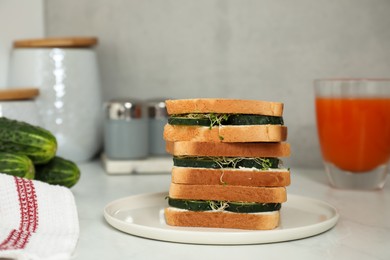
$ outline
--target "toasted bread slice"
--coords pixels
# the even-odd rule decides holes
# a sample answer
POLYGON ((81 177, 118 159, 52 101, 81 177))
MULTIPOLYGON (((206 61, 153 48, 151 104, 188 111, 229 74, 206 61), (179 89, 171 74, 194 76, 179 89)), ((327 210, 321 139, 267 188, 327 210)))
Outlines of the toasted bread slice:
POLYGON ((287 196, 285 187, 254 187, 244 186, 222 185, 191 185, 170 183, 169 196, 173 198, 180 199, 205 200, 213 200, 232 201, 247 202, 270 203, 281 203, 287 201, 287 196))
POLYGON ((242 169, 215 169, 203 168, 181 167, 172 167, 171 177, 172 183, 180 184, 203 185, 229 185, 242 186, 265 187, 282 187, 290 185, 290 172, 286 169, 264 170, 250 169, 246 168, 242 169))
POLYGON ((186 141, 172 142, 166 141, 166 148, 167 152, 175 156, 215 156, 238 157, 288 157, 290 154, 290 146, 287 142, 258 143, 254 142, 248 143, 232 143, 210 142, 196 142, 186 141))
POLYGON ((275 211, 263 213, 235 213, 220 211, 203 211, 199 212, 184 210, 169 207, 164 209, 166 224, 173 226, 196 227, 225 228, 253 230, 268 230, 276 228, 279 225, 280 215, 279 211, 275 211))
POLYGON ((198 113, 206 113, 241 114, 254 114, 263 115, 278 116, 282 116, 283 112, 283 103, 277 102, 273 102, 253 100, 227 99, 220 99, 207 98, 203 99, 188 99, 170 100, 166 100, 166 105, 167 111, 169 115, 177 114, 198 113))
POLYGON ((205 142, 279 142, 287 140, 287 127, 282 125, 244 125, 232 126, 228 125, 224 126, 215 126, 210 129, 210 127, 202 126, 194 126, 174 125, 166 124, 164 128, 164 139, 167 141, 182 141, 205 142))

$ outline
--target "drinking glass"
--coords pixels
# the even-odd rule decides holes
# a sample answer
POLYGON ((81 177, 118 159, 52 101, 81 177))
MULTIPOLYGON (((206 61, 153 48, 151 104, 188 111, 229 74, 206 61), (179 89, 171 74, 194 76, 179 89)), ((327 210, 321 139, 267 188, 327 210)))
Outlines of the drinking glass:
POLYGON ((354 189, 382 189, 389 171, 390 151, 390 79, 321 79, 314 81, 316 114, 318 133, 325 170, 331 185, 337 188, 354 189))

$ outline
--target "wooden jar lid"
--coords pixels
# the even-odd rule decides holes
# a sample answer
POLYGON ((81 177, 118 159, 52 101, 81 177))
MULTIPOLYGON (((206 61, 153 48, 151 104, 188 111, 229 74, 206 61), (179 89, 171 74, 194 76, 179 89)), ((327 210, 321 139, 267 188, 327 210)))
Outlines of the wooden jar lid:
POLYGON ((51 38, 31 39, 27 39, 14 41, 13 47, 17 48, 86 48, 96 46, 99 40, 95 37, 65 37, 63 38, 51 38))
POLYGON ((10 89, 0 90, 0 101, 9 100, 23 100, 30 99, 34 98, 39 95, 39 89, 37 88, 19 88, 17 89, 10 89))

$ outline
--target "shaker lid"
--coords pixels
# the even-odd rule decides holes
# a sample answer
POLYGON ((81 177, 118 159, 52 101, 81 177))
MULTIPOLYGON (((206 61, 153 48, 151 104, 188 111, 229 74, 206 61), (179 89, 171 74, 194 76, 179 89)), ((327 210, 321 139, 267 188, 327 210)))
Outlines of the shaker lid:
POLYGON ((108 119, 119 120, 123 120, 138 119, 143 117, 143 108, 144 106, 142 101, 135 99, 115 99, 111 100, 105 104, 106 112, 106 116, 108 119))
POLYGON ((165 103, 165 99, 151 99, 147 101, 148 118, 166 118, 168 115, 165 103))
POLYGON ((19 100, 32 99, 39 95, 39 89, 37 88, 19 88, 17 89, 8 89, 0 90, 0 99, 1 101, 8 100, 19 100))
POLYGON ((99 40, 95 37, 60 37, 56 38, 52 38, 45 38, 31 39, 15 40, 13 46, 16 48, 86 48, 96 46, 99 40))

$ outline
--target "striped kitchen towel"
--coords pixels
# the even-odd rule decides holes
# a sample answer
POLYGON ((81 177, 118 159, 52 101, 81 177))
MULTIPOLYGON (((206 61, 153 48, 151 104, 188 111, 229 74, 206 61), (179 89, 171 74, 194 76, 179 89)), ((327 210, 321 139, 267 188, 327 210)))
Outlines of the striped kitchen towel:
POLYGON ((70 259, 76 246, 79 235, 79 226, 76 206, 73 195, 69 189, 64 187, 51 185, 45 183, 7 175, 0 173, 0 258, 8 258, 20 260, 34 260, 43 259, 52 260, 57 259, 59 260, 70 259))

